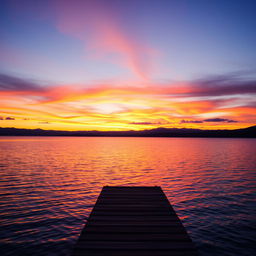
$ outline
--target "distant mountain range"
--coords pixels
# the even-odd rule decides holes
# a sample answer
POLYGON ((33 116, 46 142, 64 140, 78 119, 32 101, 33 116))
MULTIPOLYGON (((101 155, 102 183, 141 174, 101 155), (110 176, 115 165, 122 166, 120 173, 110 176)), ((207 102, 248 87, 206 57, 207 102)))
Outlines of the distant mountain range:
POLYGON ((31 129, 4 128, 0 128, 0 136, 98 136, 121 137, 221 137, 244 138, 256 138, 256 126, 246 128, 231 130, 203 130, 199 129, 173 128, 159 128, 147 130, 137 131, 59 131, 53 130, 31 129))

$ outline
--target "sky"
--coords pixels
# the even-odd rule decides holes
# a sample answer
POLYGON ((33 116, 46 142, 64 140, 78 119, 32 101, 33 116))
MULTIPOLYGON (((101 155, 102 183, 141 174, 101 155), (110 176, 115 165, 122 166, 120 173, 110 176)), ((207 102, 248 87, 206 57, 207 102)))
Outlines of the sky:
POLYGON ((72 0, 37 0, 0 0, 0 127, 7 127, 55 130, 140 130, 160 127, 171 128, 229 129, 249 127, 256 124, 256 29, 256 2, 247 0, 208 0, 128 0, 72 0))

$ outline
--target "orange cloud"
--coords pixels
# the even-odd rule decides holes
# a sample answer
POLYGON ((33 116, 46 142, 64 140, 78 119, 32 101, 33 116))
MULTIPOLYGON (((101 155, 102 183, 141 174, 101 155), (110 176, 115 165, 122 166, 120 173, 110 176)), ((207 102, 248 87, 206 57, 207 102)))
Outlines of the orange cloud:
POLYGON ((203 93, 203 97, 200 90, 200 86, 193 83, 159 84, 150 84, 142 86, 119 86, 108 84, 74 85, 49 85, 45 87, 38 85, 33 82, 18 78, 5 75, 0 75, 0 95, 1 121, 1 125, 8 126, 12 123, 19 126, 42 127, 47 124, 47 128, 77 130, 95 129, 99 130, 118 129, 141 129, 159 127, 179 127, 222 128, 243 127, 252 125, 256 122, 255 105, 252 100, 253 94, 249 97, 246 90, 247 86, 251 92, 253 88, 248 86, 234 85, 233 92, 239 90, 240 94, 223 95, 221 88, 222 85, 215 85, 220 88, 214 88, 214 95, 213 97, 211 87, 207 96, 207 87, 202 87, 203 93), (16 120, 5 120, 5 118, 11 116, 16 120), (218 91, 220 95, 216 95, 218 91))

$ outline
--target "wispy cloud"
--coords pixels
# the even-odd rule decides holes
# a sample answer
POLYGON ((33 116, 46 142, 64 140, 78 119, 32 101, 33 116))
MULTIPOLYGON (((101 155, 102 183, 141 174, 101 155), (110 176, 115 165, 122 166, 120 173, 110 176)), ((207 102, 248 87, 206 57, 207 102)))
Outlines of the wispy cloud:
POLYGON ((35 81, 35 83, 27 79, 23 79, 18 77, 0 73, 0 91, 10 91, 15 92, 36 91, 40 92, 44 91, 44 88, 37 83, 35 81))
POLYGON ((191 82, 193 86, 191 86, 192 91, 190 93, 194 96, 221 96, 239 94, 239 95, 244 94, 255 94, 256 92, 256 80, 248 80, 237 77, 233 75, 230 76, 226 75, 227 76, 222 76, 212 77, 191 82))
POLYGON ((206 122, 211 122, 215 123, 220 122, 235 123, 239 121, 223 118, 208 118, 210 119, 200 120, 181 120, 180 123, 183 124, 200 124, 206 122))
POLYGON ((101 1, 96 0, 92 1, 76 1, 76 4, 70 1, 64 0, 56 0, 54 5, 56 13, 56 26, 61 32, 71 36, 80 40, 84 43, 85 52, 87 53, 87 58, 102 58, 108 61, 113 61, 117 64, 127 68, 139 77, 144 79, 148 77, 151 71, 153 65, 152 56, 157 52, 134 36, 129 34, 124 27, 122 27, 115 12, 106 4, 101 1))
POLYGON ((205 119, 204 122, 225 122, 232 123, 237 122, 237 121, 229 119, 221 118, 211 118, 209 119, 205 119))
POLYGON ((11 117, 6 117, 5 120, 15 120, 15 118, 11 117))
POLYGON ((194 124, 203 123, 203 121, 199 120, 181 120, 180 123, 183 124, 190 124, 190 123, 194 124))
POLYGON ((16 119, 12 117, 7 117, 3 118, 5 117, 0 117, 0 120, 11 120, 12 121, 16 119))
POLYGON ((158 121, 160 122, 132 122, 129 124, 140 125, 155 125, 153 126, 158 125, 165 125, 170 123, 168 122, 162 122, 158 121))

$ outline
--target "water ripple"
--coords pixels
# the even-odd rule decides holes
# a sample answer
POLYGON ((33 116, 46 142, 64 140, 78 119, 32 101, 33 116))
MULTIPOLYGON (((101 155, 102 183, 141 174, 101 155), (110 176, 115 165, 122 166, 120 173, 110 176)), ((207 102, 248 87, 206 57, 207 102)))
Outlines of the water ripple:
POLYGON ((199 250, 200 255, 218 256, 253 255, 256 249, 254 240, 256 223, 255 191, 256 147, 255 139, 239 139, 141 138, 39 138, 14 137, 0 141, 1 160, 0 169, 0 215, 1 221, 0 228, 0 255, 47 255, 51 256, 70 255, 73 246, 81 231, 102 187, 106 185, 147 185, 151 186, 160 185, 165 192, 199 250))

